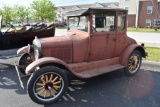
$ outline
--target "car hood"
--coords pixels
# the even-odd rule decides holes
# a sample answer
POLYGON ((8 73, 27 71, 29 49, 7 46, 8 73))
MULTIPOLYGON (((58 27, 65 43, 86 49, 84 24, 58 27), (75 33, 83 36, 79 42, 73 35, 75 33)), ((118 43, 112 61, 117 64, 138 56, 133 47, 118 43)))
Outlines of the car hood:
POLYGON ((72 35, 76 35, 73 33, 67 33, 66 35, 62 36, 57 36, 53 37, 43 38, 40 39, 42 51, 43 57, 54 57, 58 58, 67 62, 72 62, 72 55, 73 45, 72 47, 73 42, 72 35))

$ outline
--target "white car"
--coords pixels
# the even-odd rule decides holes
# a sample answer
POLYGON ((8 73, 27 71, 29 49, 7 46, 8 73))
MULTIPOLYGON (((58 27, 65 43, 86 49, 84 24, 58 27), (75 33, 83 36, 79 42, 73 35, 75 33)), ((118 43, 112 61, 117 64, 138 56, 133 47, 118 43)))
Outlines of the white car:
POLYGON ((9 24, 12 24, 14 26, 24 26, 19 22, 12 22, 9 24))

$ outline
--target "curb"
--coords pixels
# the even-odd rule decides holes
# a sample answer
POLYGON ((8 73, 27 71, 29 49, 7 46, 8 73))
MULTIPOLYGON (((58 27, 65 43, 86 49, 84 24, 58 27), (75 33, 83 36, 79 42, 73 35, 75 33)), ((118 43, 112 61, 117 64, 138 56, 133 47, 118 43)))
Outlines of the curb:
POLYGON ((160 62, 149 61, 143 60, 141 65, 141 69, 154 71, 155 72, 160 72, 160 62))

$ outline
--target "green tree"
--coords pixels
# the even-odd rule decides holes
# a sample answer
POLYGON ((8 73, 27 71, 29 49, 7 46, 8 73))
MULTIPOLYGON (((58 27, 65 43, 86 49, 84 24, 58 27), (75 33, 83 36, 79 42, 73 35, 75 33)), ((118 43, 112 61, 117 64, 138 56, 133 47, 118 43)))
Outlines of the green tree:
POLYGON ((0 15, 2 15, 2 9, 0 9, 0 15))
POLYGON ((2 10, 3 20, 4 20, 6 24, 11 21, 12 21, 13 12, 11 7, 10 7, 6 5, 4 6, 3 6, 2 10))
POLYGON ((19 22, 21 22, 23 25, 23 21, 28 19, 27 18, 27 17, 29 13, 28 14, 28 9, 27 8, 23 6, 15 5, 13 9, 15 11, 13 13, 14 15, 13 19, 14 17, 14 21, 19 22))
POLYGON ((53 21, 56 15, 55 10, 54 4, 49 0, 36 0, 32 2, 31 7, 32 11, 32 15, 35 20, 41 20, 43 23, 44 20, 53 21))

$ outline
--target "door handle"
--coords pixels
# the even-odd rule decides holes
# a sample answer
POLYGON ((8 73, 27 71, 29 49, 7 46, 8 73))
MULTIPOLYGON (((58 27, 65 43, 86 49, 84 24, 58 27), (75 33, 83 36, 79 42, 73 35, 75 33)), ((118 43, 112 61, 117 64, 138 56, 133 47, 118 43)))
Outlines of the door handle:
POLYGON ((115 41, 118 39, 116 38, 112 39, 115 41))

